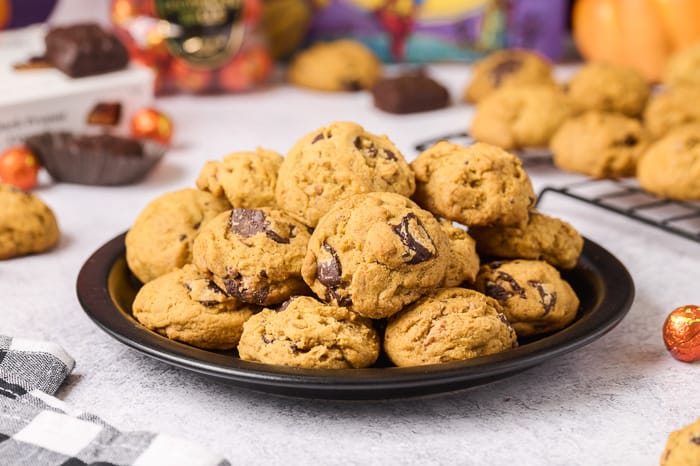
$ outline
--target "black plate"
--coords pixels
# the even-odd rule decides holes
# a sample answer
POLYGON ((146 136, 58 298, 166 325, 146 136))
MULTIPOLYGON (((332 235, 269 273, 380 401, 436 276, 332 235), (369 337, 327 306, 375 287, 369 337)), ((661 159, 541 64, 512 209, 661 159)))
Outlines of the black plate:
POLYGON ((624 265, 599 245, 586 239, 582 255, 575 269, 564 274, 581 299, 581 305, 576 321, 562 330, 541 338, 521 343, 519 348, 462 362, 406 368, 376 367, 365 369, 319 370, 290 368, 242 361, 232 353, 208 351, 170 340, 141 326, 131 315, 131 304, 140 284, 128 270, 125 259, 124 233, 103 245, 84 264, 78 276, 77 292, 80 303, 90 318, 107 333, 128 346, 164 362, 252 389, 301 397, 347 399, 377 399, 443 392, 484 384, 516 373, 591 343, 616 326, 629 310, 634 296, 634 283, 624 265))

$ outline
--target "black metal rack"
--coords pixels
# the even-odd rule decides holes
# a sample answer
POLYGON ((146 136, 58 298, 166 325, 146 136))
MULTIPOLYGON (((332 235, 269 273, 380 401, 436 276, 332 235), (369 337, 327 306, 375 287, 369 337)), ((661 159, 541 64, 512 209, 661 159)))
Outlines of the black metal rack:
MULTIPOLYGON (((660 198, 644 191, 632 180, 589 179, 584 181, 570 184, 560 187, 545 187, 538 196, 538 205, 547 193, 557 193, 615 213, 685 238, 700 243, 700 202, 680 201, 660 198)), ((452 133, 429 139, 414 146, 417 151, 422 152, 437 142, 445 140, 467 146, 476 142, 466 131, 452 133)), ((516 151, 524 166, 552 164, 552 156, 546 149, 530 150, 516 151)))
POLYGON ((604 209, 691 240, 700 243, 700 202, 679 201, 659 198, 642 190, 631 181, 615 180, 586 180, 581 182, 571 184, 561 187, 546 187, 540 192, 537 203, 548 193, 557 193, 604 209))

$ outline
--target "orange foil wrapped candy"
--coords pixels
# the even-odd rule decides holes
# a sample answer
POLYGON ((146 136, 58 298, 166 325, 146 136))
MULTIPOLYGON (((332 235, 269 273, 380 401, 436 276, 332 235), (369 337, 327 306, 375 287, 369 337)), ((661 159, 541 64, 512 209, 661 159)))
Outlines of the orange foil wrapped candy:
POLYGON ((34 153, 24 146, 17 146, 9 149, 0 154, 0 182, 6 183, 14 186, 17 188, 27 191, 35 187, 37 183, 37 175, 39 170, 40 164, 34 153))
POLYGON ((271 71, 271 59, 259 27, 262 9, 261 0, 112 0, 112 21, 118 35, 126 45, 133 61, 152 68, 156 74, 156 92, 160 94, 175 91, 194 93, 231 92, 248 89, 266 81, 271 71))
POLYGON ((131 120, 131 134, 134 139, 150 139, 165 145, 169 145, 171 141, 173 133, 173 125, 169 117, 161 112, 151 108, 145 108, 135 113, 131 120))
POLYGON ((686 305, 675 309, 670 313, 665 322, 663 328, 663 336, 666 347, 673 357, 684 362, 691 362, 700 360, 700 306, 694 305, 686 305))

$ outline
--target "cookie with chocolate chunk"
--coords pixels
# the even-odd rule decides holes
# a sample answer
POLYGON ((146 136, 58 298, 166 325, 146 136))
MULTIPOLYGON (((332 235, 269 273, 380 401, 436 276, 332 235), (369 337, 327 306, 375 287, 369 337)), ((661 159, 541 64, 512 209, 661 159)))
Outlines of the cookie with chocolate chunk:
POLYGON ((385 136, 368 133, 360 125, 350 122, 334 122, 303 137, 291 148, 280 167, 276 190, 277 205, 307 225, 313 227, 323 215, 331 209, 335 203, 356 194, 379 191, 393 192, 409 197, 415 189, 414 175, 398 148, 385 136))
POLYGON ((567 121, 561 126, 552 139, 550 146, 553 156, 554 164, 563 170, 580 173, 597 178, 616 178, 630 176, 635 173, 637 162, 648 146, 649 138, 640 121, 620 114, 591 111, 567 121))
POLYGON ((307 293, 308 290, 301 277, 301 268, 310 235, 308 228, 285 213, 268 207, 263 207, 256 209, 236 208, 219 215, 203 228, 193 245, 193 263, 199 270, 212 273, 216 282, 231 295, 245 302, 266 306, 279 303, 293 295, 307 293))
POLYGON ((413 366, 443 363, 469 359, 501 352, 518 346, 516 334, 506 318, 498 302, 476 291, 460 288, 443 288, 435 291, 414 303, 395 315, 389 318, 384 338, 384 350, 396 366, 413 366))
POLYGON ((141 287, 133 302, 132 309, 133 315, 142 325, 171 339, 190 344, 201 348, 222 350, 235 348, 243 331, 243 323, 260 309, 228 296, 226 292, 216 285, 209 274, 200 272, 191 265, 185 265, 153 280, 141 287))
POLYGON ((647 106, 644 111, 643 119, 645 127, 653 138, 657 139, 662 137, 670 131, 681 126, 688 124, 700 123, 700 106, 696 104, 700 99, 700 88, 692 86, 687 86, 683 87, 675 87, 654 95, 650 99, 647 106))
POLYGON ((348 91, 357 91, 371 88, 380 77, 382 72, 382 66, 380 61, 371 50, 359 42, 347 38, 329 42, 319 42, 307 49, 300 52, 294 57, 289 66, 288 73, 289 80, 295 85, 318 90, 335 92, 348 91))
POLYGON ((420 70, 419 72, 394 77, 381 79, 372 89, 373 101, 375 107, 386 112, 396 114, 405 114, 423 112, 443 108, 449 105, 449 94, 446 88, 420 70))
POLYGON ((224 199, 216 198, 212 194, 194 189, 184 189, 161 195, 149 203, 139 214, 126 236, 126 258, 129 268, 141 282, 146 283, 164 274, 192 262, 192 243, 202 227, 220 213, 230 209, 229 203, 224 199))
POLYGON ((560 275, 556 268, 543 261, 522 260, 491 262, 481 266, 474 288, 499 302, 505 315, 515 330, 519 337, 529 336, 552 332, 563 328, 572 322, 576 316, 579 306, 579 300, 572 288, 560 275))
POLYGON ((535 52, 523 49, 505 49, 494 52, 474 64, 472 77, 464 92, 464 100, 473 103, 479 102, 497 89, 541 84, 555 86, 552 74, 552 67, 550 63, 535 52))
POLYGON ((210 192, 218 197, 225 197, 233 207, 252 208, 266 206, 273 206, 275 202, 275 191, 278 172, 283 160, 282 156, 276 152, 258 147, 254 152, 237 152, 229 154, 219 161, 209 161, 205 163, 196 181, 197 187, 202 190, 210 192))
POLYGON ((696 421, 682 428, 672 432, 669 436, 664 450, 661 456, 660 466, 687 466, 700 464, 700 417, 696 421))
POLYGON ((389 316, 441 284, 446 272, 450 250, 449 240, 436 219, 407 198, 393 193, 371 193, 355 196, 340 202, 322 218, 311 236, 302 269, 302 277, 319 297, 327 302, 347 307, 365 317, 378 318, 389 316))
POLYGON ((644 77, 636 70, 626 66, 607 63, 589 62, 577 70, 576 74, 571 78, 566 87, 567 94, 580 111, 618 112, 631 117, 641 116, 650 93, 650 87, 644 77))
POLYGON ((527 223, 521 226, 493 227, 470 227, 469 232, 476 241, 476 249, 481 256, 514 259, 530 259, 543 260, 558 268, 571 269, 575 267, 583 247, 583 240, 579 233, 568 223, 562 220, 545 215, 536 211, 530 211, 527 223))
POLYGON ((32 193, 22 191, 8 184, 0 183, 0 260, 36 253, 44 252, 54 246, 58 242, 60 234, 56 218, 53 212, 39 197, 32 193))
POLYGON ((637 177, 642 188, 659 196, 679 200, 700 200, 700 122, 694 124, 686 125, 671 131, 665 136, 652 144, 646 152, 642 155, 637 167, 637 177))
POLYGON ((533 147, 546 147, 553 135, 566 119, 574 115, 575 109, 572 103, 563 92, 553 86, 531 85, 530 86, 512 87, 498 90, 479 102, 469 132, 476 140, 492 144, 505 149, 515 149, 533 147))
POLYGON ((419 155, 411 164, 416 176, 416 191, 413 198, 422 207, 439 216, 470 226, 505 225, 515 225, 527 222, 528 213, 536 198, 533 188, 527 173, 523 170, 521 161, 514 155, 490 144, 478 143, 467 147, 443 141, 436 144, 419 155))
POLYGON ((311 297, 295 297, 284 303, 279 310, 265 309, 246 322, 238 348, 241 359, 279 365, 307 368, 335 369, 368 367, 375 362, 379 354, 379 339, 371 321, 344 307, 324 304, 311 297))

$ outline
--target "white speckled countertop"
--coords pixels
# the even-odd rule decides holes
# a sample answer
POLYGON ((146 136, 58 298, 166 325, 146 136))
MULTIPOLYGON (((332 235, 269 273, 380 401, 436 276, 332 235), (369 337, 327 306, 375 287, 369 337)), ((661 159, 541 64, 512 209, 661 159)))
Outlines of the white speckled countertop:
MULTIPOLYGON (((333 120, 355 120, 371 132, 388 134, 410 160, 415 156, 414 143, 467 127, 473 109, 461 103, 445 110, 410 116, 393 116, 374 110, 368 94, 333 95, 302 91, 281 85, 246 95, 219 97, 170 97, 157 103, 176 120, 176 147, 146 180, 135 186, 108 188, 44 183, 36 192, 55 210, 64 235, 57 249, 47 254, 0 262, 0 334, 51 340, 63 346, 78 362, 75 370, 57 397, 98 415, 122 430, 152 430, 190 438, 224 455, 234 464, 291 464, 642 465, 657 464, 669 432, 700 417, 700 365, 676 362, 664 348, 660 327, 669 311, 682 304, 700 304, 699 274, 700 244, 558 195, 547 195, 539 209, 569 221, 584 235, 611 251, 627 266, 636 284, 636 296, 629 314, 614 330, 587 346, 500 381, 464 391, 404 400, 361 402, 294 399, 240 389, 164 364, 127 348, 96 327, 83 312, 74 293, 77 273, 88 256, 106 241, 126 230, 144 205, 163 192, 192 186, 202 164, 230 152, 262 145, 284 153, 302 135, 333 120)), ((549 165, 527 169, 538 192, 546 185, 559 185, 582 178, 561 173, 549 165)), ((448 84, 456 100, 468 76, 466 66, 433 67, 434 77, 448 84)))

